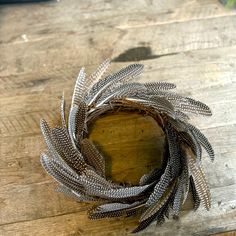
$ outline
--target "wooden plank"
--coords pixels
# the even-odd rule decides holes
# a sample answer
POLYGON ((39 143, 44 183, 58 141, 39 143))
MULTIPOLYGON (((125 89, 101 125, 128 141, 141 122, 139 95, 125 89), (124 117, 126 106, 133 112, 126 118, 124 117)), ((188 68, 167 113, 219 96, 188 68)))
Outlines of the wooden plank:
POLYGON ((231 231, 227 232, 216 234, 214 235, 221 236, 235 236, 236 235, 236 231, 231 231))
MULTIPOLYGON (((63 194, 57 193, 53 190, 57 187, 56 186, 55 182, 47 177, 43 177, 48 180, 46 180, 43 182, 28 184, 29 185, 19 184, 15 186, 13 184, 9 184, 4 187, 1 187, 1 191, 0 195, 1 203, 0 225, 5 224, 21 221, 26 221, 34 219, 38 219, 58 215, 75 212, 86 212, 89 208, 89 204, 79 203, 74 200, 75 199, 70 199, 63 196, 63 194)), ((19 171, 17 175, 20 175, 19 171)))
MULTIPOLYGON (((219 83, 227 84, 235 81, 234 74, 236 70, 235 59, 236 46, 217 49, 208 49, 186 52, 150 60, 143 60, 139 61, 145 65, 144 72, 141 77, 141 80, 150 81, 160 80, 167 81, 171 81, 176 83, 177 87, 189 95, 193 91, 187 91, 190 89, 198 90, 213 85, 219 86, 219 83), (186 83, 186 81, 190 81, 194 79, 194 83, 186 83)), ((86 70, 89 75, 105 57, 96 63, 98 64, 86 65, 86 61, 83 62, 79 61, 79 63, 71 57, 70 65, 64 64, 64 57, 62 63, 60 58, 57 59, 60 63, 60 69, 49 69, 45 70, 41 67, 39 73, 35 72, 27 73, 19 73, 15 76, 4 76, 4 72, 0 74, 0 85, 1 97, 11 96, 14 91, 14 95, 29 94, 41 94, 42 92, 55 93, 60 96, 63 89, 70 94, 77 75, 81 66, 86 66, 86 70), (77 63, 77 65, 78 66, 72 64, 77 63)), ((112 63, 110 71, 116 70, 133 62, 128 62, 124 63, 112 63)), ((26 63, 23 67, 27 67, 26 63)))
POLYGON ((218 18, 208 19, 199 22, 198 20, 177 23, 158 25, 151 25, 147 27, 133 28, 122 30, 116 27, 107 26, 108 28, 103 24, 93 25, 93 30, 89 31, 85 26, 87 32, 81 32, 79 27, 80 23, 79 21, 73 30, 76 32, 72 34, 56 29, 49 36, 42 37, 37 34, 29 32, 29 41, 17 43, 0 44, 2 66, 1 71, 2 76, 13 76, 19 74, 37 73, 41 77, 47 77, 52 70, 56 74, 63 73, 62 64, 74 71, 82 65, 80 58, 82 58, 84 65, 97 64, 107 57, 116 57, 128 49, 132 49, 141 46, 150 47, 150 55, 145 55, 143 59, 149 59, 170 54, 200 49, 225 47, 235 45, 235 16, 226 16, 218 18), (162 36, 168 34, 168 38, 162 36), (227 24, 227 30, 224 29, 227 24))
MULTIPOLYGON (((64 2, 57 3, 53 2, 44 4, 27 5, 23 8, 19 6, 5 6, 1 8, 1 13, 4 14, 2 32, 6 32, 2 36, 1 43, 20 43, 21 41, 19 36, 21 32, 38 32, 39 36, 53 33, 54 28, 69 32, 70 34, 74 33, 73 28, 78 27, 83 28, 83 31, 87 31, 89 27, 93 29, 102 24, 106 27, 109 26, 114 27, 119 23, 121 28, 125 28, 145 26, 149 25, 168 24, 175 22, 177 22, 206 19, 220 17, 230 15, 235 15, 235 11, 227 11, 219 2, 208 0, 201 2, 195 0, 190 2, 186 0, 180 1, 169 0, 164 3, 157 1, 147 1, 143 0, 139 1, 138 0, 134 7, 131 0, 124 2, 108 2, 104 3, 104 1, 81 1, 79 2, 72 0, 66 3, 64 2), (29 9, 32 13, 28 15, 29 9), (83 23, 78 25, 78 21, 83 23), (20 16, 26 16, 23 18, 20 16), (32 25, 37 27, 31 27, 32 25), (15 20, 17 17, 18 21, 15 20)), ((23 36, 22 41, 26 40, 23 36)))
POLYGON ((126 224, 123 219, 113 219, 109 221, 109 225, 106 220, 99 220, 98 222, 87 219, 87 215, 83 212, 84 213, 76 213, 36 220, 37 221, 29 221, 6 225, 0 227, 0 233, 5 236, 12 235, 13 232, 17 236, 29 235, 36 234, 41 236, 44 235, 54 235, 55 233, 60 236, 65 235, 75 235, 73 236, 82 235, 109 235, 112 231, 112 235, 127 235, 129 230, 131 230, 132 226, 134 227, 137 222, 137 219, 129 219, 129 225, 126 224))
MULTIPOLYGON (((136 225, 138 218, 126 218, 125 220, 120 218, 108 220, 104 219, 96 221, 88 220, 85 212, 78 212, 80 213, 75 213, 45 218, 32 221, 26 221, 0 226, 0 232, 4 235, 23 235, 31 235, 35 233, 38 235, 52 235, 56 233, 59 235, 111 235, 128 235, 128 232, 136 225)), ((169 220, 162 226, 158 229, 154 224, 144 232, 139 234, 142 235, 167 235, 173 235, 173 231, 177 235, 181 235, 185 234, 192 235, 208 235, 210 234, 234 229, 236 221, 235 209, 232 208, 232 204, 235 204, 235 193, 234 189, 236 186, 232 185, 230 190, 226 187, 218 188, 212 191, 213 199, 215 199, 213 203, 216 207, 208 212, 202 209, 196 212, 183 212, 179 221, 169 220), (226 190, 228 193, 227 197, 233 196, 229 199, 219 207, 217 201, 223 196, 226 190)))

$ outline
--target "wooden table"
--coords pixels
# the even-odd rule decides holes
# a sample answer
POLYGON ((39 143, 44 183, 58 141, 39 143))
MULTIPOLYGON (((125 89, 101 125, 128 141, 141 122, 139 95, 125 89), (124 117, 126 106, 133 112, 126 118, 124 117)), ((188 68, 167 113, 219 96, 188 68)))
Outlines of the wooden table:
POLYGON ((213 116, 206 119, 201 117, 193 118, 193 122, 204 132, 214 146, 216 159, 213 164, 205 157, 203 162, 211 190, 213 205, 209 213, 201 209, 196 212, 183 211, 179 221, 169 219, 161 228, 153 225, 139 235, 207 235, 236 229, 236 54, 236 11, 223 8, 216 0, 172 0, 106 1, 60 0, 34 4, 0 6, 0 137, 1 141, 0 152, 0 235, 127 235, 137 222, 137 218, 90 221, 87 217, 86 211, 91 205, 76 202, 54 191, 55 183, 42 169, 39 160, 40 153, 45 147, 39 130, 39 121, 42 117, 56 124, 60 97, 63 89, 68 103, 79 67, 85 66, 88 74, 107 57, 115 59, 111 69, 114 70, 138 60, 146 66, 140 81, 166 81, 176 83, 177 91, 205 102, 212 108, 213 116))

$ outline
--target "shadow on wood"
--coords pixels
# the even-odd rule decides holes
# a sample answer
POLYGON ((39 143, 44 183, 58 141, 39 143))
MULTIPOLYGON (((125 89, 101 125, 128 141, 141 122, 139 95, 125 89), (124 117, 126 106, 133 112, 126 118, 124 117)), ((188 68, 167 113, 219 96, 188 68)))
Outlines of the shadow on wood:
POLYGON ((162 130, 153 118, 149 116, 145 116, 136 113, 120 112, 113 114, 108 114, 95 121, 89 128, 89 139, 93 141, 99 150, 104 155, 106 162, 106 169, 107 177, 117 182, 122 183, 138 184, 141 176, 147 173, 154 168, 161 168, 162 162, 162 157, 164 141, 164 134, 162 130))

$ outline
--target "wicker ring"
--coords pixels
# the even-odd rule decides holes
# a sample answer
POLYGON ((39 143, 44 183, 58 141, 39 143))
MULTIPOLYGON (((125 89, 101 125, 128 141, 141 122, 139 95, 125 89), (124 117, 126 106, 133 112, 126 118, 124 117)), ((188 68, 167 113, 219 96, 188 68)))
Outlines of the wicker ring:
POLYGON ((195 127, 189 123, 188 113, 207 116, 212 114, 208 106, 200 102, 168 91, 175 88, 174 84, 165 82, 143 83, 134 82, 134 79, 143 71, 143 64, 132 64, 111 75, 101 79, 110 64, 110 60, 105 60, 91 76, 86 77, 84 67, 80 71, 75 85, 67 126, 65 115, 65 103, 63 95, 61 105, 61 127, 50 128, 45 120, 41 120, 41 130, 48 149, 41 156, 41 162, 46 172, 54 178, 59 184, 57 190, 75 198, 80 201, 97 201, 101 203, 89 210, 89 218, 94 219, 106 217, 130 216, 138 213, 141 214, 138 226, 134 229, 133 233, 141 231, 154 221, 161 225, 170 214, 175 218, 179 216, 181 206, 191 191, 194 203, 194 209, 198 208, 201 202, 208 211, 211 204, 210 192, 201 164, 202 148, 204 148, 213 162, 214 152, 207 138, 195 127), (124 186, 106 179, 105 170, 105 160, 91 141, 87 137, 87 125, 103 114, 110 111, 116 111, 116 109, 127 110, 131 111, 136 110, 143 111, 154 118, 165 134, 165 146, 163 156, 164 163, 162 169, 154 169, 140 178, 139 186, 124 186))

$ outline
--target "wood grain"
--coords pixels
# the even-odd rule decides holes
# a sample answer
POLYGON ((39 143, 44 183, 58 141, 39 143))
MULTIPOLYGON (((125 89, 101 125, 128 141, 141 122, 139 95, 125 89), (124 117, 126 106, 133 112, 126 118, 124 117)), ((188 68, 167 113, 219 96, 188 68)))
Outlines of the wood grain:
MULTIPOLYGON (((208 235, 236 229, 236 120, 235 116, 236 104, 236 11, 224 9, 217 0, 180 0, 154 1, 148 0, 130 1, 106 1, 62 0, 34 4, 18 5, 1 5, 0 10, 0 153, 1 158, 0 171, 0 235, 127 235, 137 222, 138 218, 91 221, 87 217, 86 211, 91 204, 79 203, 53 191, 57 184, 40 168, 39 155, 45 148, 40 132, 39 123, 40 118, 44 118, 54 125, 58 124, 60 97, 64 91, 67 104, 70 104, 72 89, 78 72, 81 66, 85 66, 88 74, 107 57, 116 58, 123 54, 125 60, 113 63, 109 71, 114 71, 136 60, 145 65, 145 69, 138 81, 167 81, 177 84, 177 91, 205 102, 212 108, 213 116, 209 118, 194 117, 191 122, 196 124, 209 139, 215 149, 216 159, 214 163, 210 162, 204 153, 203 163, 212 193, 212 208, 208 213, 202 209, 196 212, 191 212, 191 201, 186 202, 179 221, 169 219, 160 229, 153 225, 140 235, 182 235, 208 235), (145 49, 146 54, 141 52, 141 48, 145 49), (130 57, 131 51, 136 53, 130 57)), ((149 118, 136 115, 123 117, 118 115, 97 122, 91 131, 91 139, 97 142, 113 163, 110 170, 111 177, 119 181, 137 182, 139 176, 156 163, 153 154, 160 154, 160 145, 154 144, 153 140, 161 136, 157 128, 149 118), (131 140, 126 146, 123 142, 125 138, 131 140), (121 173, 128 170, 130 174, 126 176, 121 173), (145 165, 147 169, 140 169, 141 163, 145 165), (121 149, 126 162, 122 161, 121 149), (126 131, 126 136, 119 137, 126 131), (119 123, 127 123, 119 127, 119 123), (102 135, 103 130, 107 135, 102 135)))
POLYGON ((214 235, 221 236, 235 236, 236 235, 236 231, 231 231, 227 232, 216 234, 214 235))

